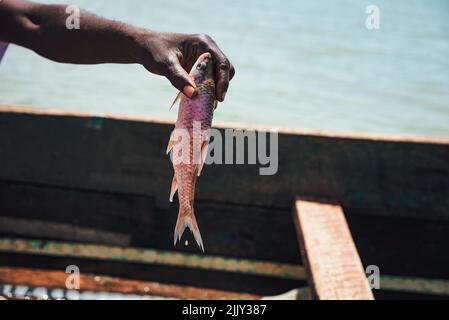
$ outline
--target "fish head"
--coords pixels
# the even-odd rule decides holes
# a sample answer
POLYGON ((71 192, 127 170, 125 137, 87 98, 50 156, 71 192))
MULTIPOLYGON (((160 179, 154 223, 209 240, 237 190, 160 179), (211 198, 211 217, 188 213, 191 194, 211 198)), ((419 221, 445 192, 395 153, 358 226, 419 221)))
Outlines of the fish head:
POLYGON ((202 84, 207 81, 209 82, 212 81, 213 83, 213 61, 212 57, 210 53, 206 52, 199 56, 199 57, 194 65, 191 70, 190 75, 194 80, 197 86, 202 84))

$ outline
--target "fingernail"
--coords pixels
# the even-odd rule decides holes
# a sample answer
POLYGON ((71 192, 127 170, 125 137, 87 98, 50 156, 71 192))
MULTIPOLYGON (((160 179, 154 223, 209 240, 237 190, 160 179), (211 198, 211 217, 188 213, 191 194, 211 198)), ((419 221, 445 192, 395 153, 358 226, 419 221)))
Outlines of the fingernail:
POLYGON ((196 94, 195 88, 190 85, 186 85, 183 90, 183 92, 187 97, 191 98, 195 97, 197 93, 196 94))

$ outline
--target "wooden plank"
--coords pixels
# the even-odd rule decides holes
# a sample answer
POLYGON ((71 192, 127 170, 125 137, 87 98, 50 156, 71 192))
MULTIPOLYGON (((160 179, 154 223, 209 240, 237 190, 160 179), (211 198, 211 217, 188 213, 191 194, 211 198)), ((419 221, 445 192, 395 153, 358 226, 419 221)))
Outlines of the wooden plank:
POLYGON ((0 234, 3 233, 14 232, 15 235, 41 239, 44 238, 57 238, 57 239, 74 241, 100 243, 111 245, 126 246, 130 245, 130 236, 126 234, 110 232, 98 229, 79 227, 71 224, 50 222, 32 219, 25 219, 9 217, 4 217, 0 216, 0 234))
POLYGON ((367 281, 366 275, 340 205, 297 199, 295 203, 294 218, 302 256, 308 271, 312 289, 317 299, 324 300, 348 300, 373 299, 373 295, 367 281))
POLYGON ((304 269, 300 266, 275 262, 248 260, 250 259, 235 259, 217 256, 207 256, 195 254, 178 253, 174 253, 146 248, 146 249, 127 247, 127 248, 112 246, 72 243, 64 242, 0 238, 0 252, 10 252, 43 255, 83 258, 87 258, 97 260, 114 260, 129 263, 156 264, 167 266, 172 266, 240 273, 250 275, 258 275, 300 280, 306 279, 304 269))
POLYGON ((21 253, 5 252, 0 252, 0 266, 10 267, 31 268, 64 271, 68 265, 77 265, 82 273, 87 274, 99 274, 113 277, 131 279, 136 280, 205 288, 210 288, 219 290, 237 292, 243 292, 266 296, 269 295, 277 295, 295 288, 304 287, 307 281, 233 272, 157 264, 136 263, 117 260, 99 260, 95 259, 61 256, 39 255, 21 253))
MULTIPOLYGON (((36 228, 28 226, 28 230, 15 228, 12 224, 0 225, 0 234, 11 237, 22 237, 83 242, 112 245, 122 245, 138 247, 149 247, 162 250, 198 253, 198 247, 190 232, 185 232, 179 246, 173 248, 173 232, 178 212, 177 201, 167 208, 158 207, 154 198, 147 196, 98 192, 74 189, 64 189, 46 186, 22 184, 0 181, 0 218, 9 219, 22 219, 45 223, 70 226, 73 230, 69 233, 57 228, 54 232, 41 235, 37 234, 36 228), (87 237, 75 230, 98 230, 100 234, 105 232, 116 235, 127 235, 116 238, 111 242, 111 237, 87 237), (189 246, 184 246, 187 239, 189 246), (123 243, 130 239, 130 243, 123 243)), ((198 199, 195 204, 196 215, 201 230, 207 254, 232 257, 300 264, 299 252, 290 210, 279 208, 270 208, 211 202, 198 199)))
MULTIPOLYGON (((213 272, 202 269, 180 268, 165 266, 146 265, 114 262, 109 261, 88 259, 84 260, 70 258, 54 257, 39 255, 35 256, 0 253, 0 266, 8 268, 20 268, 45 269, 62 271, 68 265, 76 264, 83 274, 99 274, 116 278, 125 278, 140 281, 146 281, 162 283, 171 283, 184 286, 205 287, 217 289, 221 291, 251 292, 257 295, 270 296, 280 295, 284 296, 286 291, 292 293, 291 288, 303 287, 306 283, 284 279, 265 277, 255 277, 250 275, 213 271, 213 272)), ((397 298, 402 296, 409 298, 414 296, 432 298, 449 296, 449 280, 441 279, 420 278, 386 275, 381 275, 380 290, 372 290, 377 299, 393 295, 397 298)), ((306 295, 301 294, 297 297, 301 300, 307 299, 306 295)))
MULTIPOLYGON (((260 299, 260 296, 252 294, 232 292, 188 286, 183 286, 146 281, 139 281, 100 275, 85 274, 80 273, 80 291, 107 292, 115 292, 125 294, 131 294, 146 295, 177 298, 182 299, 219 300, 224 299, 238 299, 251 300, 260 299)), ((16 268, 0 267, 0 283, 3 283, 35 287, 54 288, 66 289, 65 283, 68 276, 65 272, 25 268, 16 268)))
POLYGON ((449 296, 449 280, 439 279, 433 279, 417 278, 385 275, 381 277, 380 282, 382 290, 387 290, 405 292, 410 292, 430 294, 436 295, 449 296))
MULTIPOLYGON (((177 214, 177 205, 165 209, 156 207, 152 198, 119 194, 109 194, 79 190, 50 188, 42 186, 13 184, 0 182, 0 217, 38 221, 69 225, 75 228, 84 228, 110 232, 114 234, 125 234, 131 236, 131 246, 140 247, 148 247, 169 251, 198 252, 195 246, 173 248, 172 234, 177 214)), ((415 277, 449 279, 449 260, 446 253, 449 240, 449 223, 355 213, 352 209, 345 208, 346 217, 364 265, 374 264, 379 266, 383 273, 415 277)), ((274 208, 265 208, 200 201, 196 201, 197 214, 200 226, 204 231, 203 237, 207 238, 207 253, 215 255, 281 262, 300 265, 299 249, 291 215, 291 210, 274 208)), ((113 245, 119 244, 101 240, 76 237, 68 239, 70 232, 60 236, 54 235, 42 239, 88 242, 113 245)), ((18 233, 16 228, 3 226, 2 236, 37 238, 31 233, 18 233)))
MULTIPOLYGON (((449 221, 449 144, 447 139, 421 139, 397 140, 363 136, 310 133, 286 129, 279 132, 279 170, 275 176, 260 176, 258 165, 213 165, 207 167, 199 181, 196 199, 238 204, 288 208, 295 194, 310 196, 319 195, 334 199, 346 207, 359 209, 357 213, 364 214, 397 216, 449 221)), ((53 112, 19 112, 4 107, 0 119, 0 179, 139 195, 149 195, 157 199, 157 203, 168 205, 167 196, 172 176, 172 167, 164 151, 173 125, 166 122, 138 121, 128 118, 111 117, 102 119, 101 125, 91 125, 93 115, 81 115, 53 112)))
MULTIPOLYGON (((153 198, 120 194, 110 194, 81 190, 52 188, 43 186, 6 183, 0 181, 0 217, 38 221, 50 223, 69 225, 73 228, 90 229, 131 236, 131 247, 149 247, 166 251, 180 250, 184 252, 198 252, 195 246, 173 248, 172 237, 173 227, 176 221, 177 209, 176 205, 166 209, 156 207, 153 198)), ((449 260, 446 253, 449 240, 449 223, 353 213, 353 209, 345 208, 346 217, 364 265, 376 264, 386 274, 394 274, 412 277, 449 279, 449 260)), ((207 238, 207 253, 222 256, 272 261, 294 264, 300 264, 299 249, 290 210, 277 208, 266 208, 201 201, 196 201, 197 214, 200 226, 204 231, 203 237, 207 238)), ((118 245, 106 239, 75 237, 73 232, 48 235, 41 239, 87 242, 99 244, 118 245)), ((32 232, 27 233, 14 227, 0 224, 0 236, 37 238, 32 232)), ((186 240, 190 233, 185 233, 186 240)))
MULTIPOLYGON (((389 134, 362 132, 332 131, 326 131, 304 128, 296 128, 281 126, 270 126, 253 123, 230 122, 216 121, 213 127, 222 128, 234 128, 244 130, 265 131, 269 131, 274 128, 281 134, 306 135, 310 135, 331 138, 342 138, 397 142, 399 141, 406 142, 449 144, 449 139, 444 137, 407 135, 389 134)), ((40 108, 12 105, 0 105, 0 113, 10 113, 34 115, 49 116, 65 116, 83 118, 104 118, 118 120, 125 120, 129 121, 173 125, 173 120, 166 118, 154 116, 118 114, 116 113, 103 113, 99 114, 92 112, 87 112, 71 110, 66 110, 55 108, 40 108)))

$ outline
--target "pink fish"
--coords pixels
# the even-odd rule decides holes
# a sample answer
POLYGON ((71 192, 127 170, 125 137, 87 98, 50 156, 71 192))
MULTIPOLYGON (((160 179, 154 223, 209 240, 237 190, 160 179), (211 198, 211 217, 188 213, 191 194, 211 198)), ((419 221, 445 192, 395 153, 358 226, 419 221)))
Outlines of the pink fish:
POLYGON ((178 191, 179 211, 176 225, 174 233, 174 246, 180 239, 187 226, 192 232, 197 243, 204 253, 204 248, 198 225, 196 220, 193 206, 194 200, 196 179, 200 174, 203 167, 207 152, 209 140, 208 131, 211 126, 214 111, 217 105, 217 101, 215 95, 215 84, 213 76, 213 61, 210 53, 204 53, 198 58, 189 75, 194 79, 197 89, 197 96, 191 99, 180 93, 178 96, 180 99, 178 117, 167 148, 167 153, 172 152, 172 159, 174 170, 174 175, 171 187, 170 198, 172 202, 174 194, 178 191))

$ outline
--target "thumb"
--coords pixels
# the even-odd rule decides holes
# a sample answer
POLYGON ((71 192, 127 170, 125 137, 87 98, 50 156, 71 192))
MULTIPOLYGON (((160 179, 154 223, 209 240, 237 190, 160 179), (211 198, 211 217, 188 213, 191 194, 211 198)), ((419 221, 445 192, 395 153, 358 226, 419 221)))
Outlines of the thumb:
POLYGON ((174 87, 185 94, 187 97, 192 98, 196 95, 196 86, 193 80, 177 61, 176 62, 169 64, 166 71, 165 75, 174 87))

